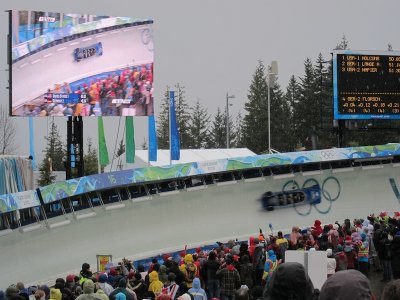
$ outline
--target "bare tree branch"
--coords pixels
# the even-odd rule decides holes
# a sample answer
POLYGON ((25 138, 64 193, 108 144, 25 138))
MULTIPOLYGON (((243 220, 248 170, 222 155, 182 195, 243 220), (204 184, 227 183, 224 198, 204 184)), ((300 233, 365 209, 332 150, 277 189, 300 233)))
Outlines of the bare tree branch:
POLYGON ((16 131, 16 126, 13 120, 8 116, 8 112, 7 111, 4 107, 0 106, 0 154, 2 155, 7 154, 11 154, 16 152, 17 148, 15 140, 17 129, 16 131))

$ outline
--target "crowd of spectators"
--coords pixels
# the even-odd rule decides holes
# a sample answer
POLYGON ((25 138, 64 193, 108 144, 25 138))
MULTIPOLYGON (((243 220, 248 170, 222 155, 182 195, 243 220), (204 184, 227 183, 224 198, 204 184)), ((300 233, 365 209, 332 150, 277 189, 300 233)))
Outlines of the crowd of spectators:
POLYGON ((7 288, 5 292, 0 291, 0 300, 141 300, 145 299, 158 300, 217 300, 253 300, 318 299, 322 300, 339 299, 351 300, 378 299, 373 293, 369 278, 371 272, 381 272, 385 287, 381 296, 382 300, 400 299, 400 213, 396 213, 391 218, 385 211, 377 215, 371 215, 364 219, 346 220, 340 223, 322 225, 318 219, 308 228, 293 227, 291 232, 285 235, 280 231, 276 234, 264 235, 261 228, 258 235, 251 236, 247 242, 231 241, 224 243, 216 243, 211 251, 207 252, 200 247, 192 254, 182 251, 179 259, 175 259, 169 254, 164 254, 161 260, 154 259, 146 271, 142 264, 135 267, 132 262, 124 259, 116 265, 108 264, 104 273, 92 273, 90 265, 84 262, 80 273, 56 279, 54 286, 31 286, 27 288, 20 282, 7 288), (327 268, 326 280, 321 289, 315 289, 312 282, 303 266, 296 262, 285 262, 285 254, 286 250, 307 251, 325 251, 327 268))
POLYGON ((66 82, 63 84, 56 84, 54 88, 47 91, 39 105, 34 101, 24 106, 23 116, 125 116, 129 115, 136 116, 145 116, 153 114, 153 64, 148 64, 139 66, 131 67, 116 71, 105 76, 99 77, 94 77, 84 81, 81 81, 81 85, 71 85, 66 82), (57 103, 53 98, 53 93, 75 94, 79 96, 81 101, 72 103, 57 103))

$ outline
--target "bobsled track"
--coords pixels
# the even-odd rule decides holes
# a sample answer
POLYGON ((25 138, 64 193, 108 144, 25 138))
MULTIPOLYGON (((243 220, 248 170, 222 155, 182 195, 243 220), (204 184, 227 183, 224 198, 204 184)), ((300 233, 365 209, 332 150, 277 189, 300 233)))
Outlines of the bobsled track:
POLYGON ((316 218, 325 223, 337 221, 341 222, 346 218, 361 218, 384 210, 390 212, 400 210, 398 190, 400 186, 400 168, 395 164, 387 164, 371 169, 356 167, 353 171, 343 170, 325 170, 320 174, 308 176, 297 173, 294 178, 270 177, 209 185, 205 190, 189 191, 182 190, 177 194, 166 196, 153 195, 151 200, 134 203, 128 200, 124 209, 108 211, 96 206, 97 215, 93 218, 74 220, 67 226, 50 229, 44 227, 36 231, 22 233, 17 230, 8 235, 0 236, 0 253, 1 267, 0 278, 1 288, 5 288, 10 284, 18 281, 35 284, 48 281, 54 283, 55 278, 71 272, 79 272, 82 262, 88 262, 96 270, 96 254, 112 254, 114 261, 123 257, 137 258, 183 249, 186 244, 190 247, 220 241, 226 241, 231 238, 247 239, 248 236, 257 234, 260 227, 266 233, 270 233, 269 222, 273 225, 274 232, 280 229, 288 232, 292 225, 311 226, 316 218), (266 191, 281 191, 284 186, 286 190, 292 186, 291 180, 295 180, 300 187, 318 182, 324 190, 325 199, 315 207, 305 206, 283 208, 272 211, 262 211, 259 197, 266 191))

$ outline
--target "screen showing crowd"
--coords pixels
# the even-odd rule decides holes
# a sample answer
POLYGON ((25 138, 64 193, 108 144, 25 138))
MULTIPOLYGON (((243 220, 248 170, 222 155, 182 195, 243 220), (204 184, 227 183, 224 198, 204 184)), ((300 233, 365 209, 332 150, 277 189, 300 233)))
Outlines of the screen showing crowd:
POLYGON ((115 17, 75 14, 54 13, 31 11, 10 11, 10 42, 11 64, 10 69, 11 89, 11 115, 18 116, 146 116, 153 114, 153 87, 154 57, 152 20, 127 17, 115 17))

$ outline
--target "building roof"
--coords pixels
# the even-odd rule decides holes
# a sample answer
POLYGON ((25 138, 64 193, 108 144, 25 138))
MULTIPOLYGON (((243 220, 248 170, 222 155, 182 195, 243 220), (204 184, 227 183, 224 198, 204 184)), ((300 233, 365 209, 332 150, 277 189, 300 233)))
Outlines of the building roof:
MULTIPOLYGON (((239 157, 253 156, 257 154, 246 148, 230 148, 228 149, 181 149, 180 154, 180 160, 173 160, 171 164, 177 164, 193 162, 197 162, 220 159, 239 157)), ((170 164, 170 150, 158 150, 156 162, 150 162, 150 166, 165 166, 170 164)), ((135 150, 136 158, 148 164, 148 150, 135 150)))

